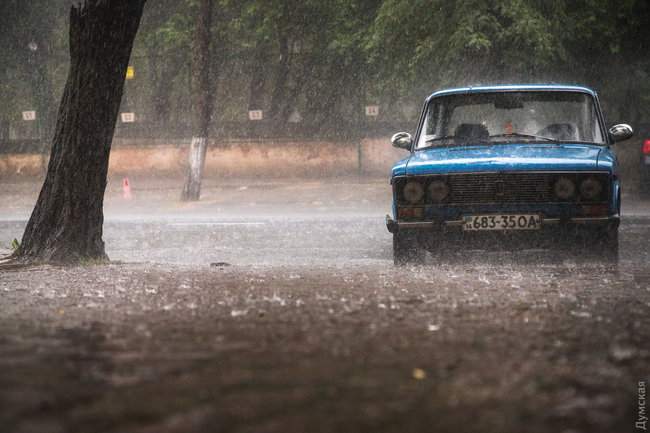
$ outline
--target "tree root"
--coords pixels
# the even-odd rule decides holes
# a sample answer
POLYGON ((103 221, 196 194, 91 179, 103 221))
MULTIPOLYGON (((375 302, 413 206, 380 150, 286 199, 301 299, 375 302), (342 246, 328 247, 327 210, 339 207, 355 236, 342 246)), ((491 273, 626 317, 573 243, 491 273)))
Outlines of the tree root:
POLYGON ((100 258, 92 258, 73 260, 64 262, 58 261, 52 261, 40 260, 36 258, 21 255, 14 252, 7 256, 0 258, 0 271, 6 271, 21 270, 41 266, 72 267, 76 266, 87 267, 99 265, 113 264, 107 256, 100 258))

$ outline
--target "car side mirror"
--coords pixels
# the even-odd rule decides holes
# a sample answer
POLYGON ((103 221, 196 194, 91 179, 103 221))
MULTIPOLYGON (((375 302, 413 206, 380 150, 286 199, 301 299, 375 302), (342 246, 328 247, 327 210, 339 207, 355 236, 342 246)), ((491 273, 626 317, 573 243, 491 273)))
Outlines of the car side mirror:
POLYGON ((609 130, 609 134, 613 142, 617 142, 626 140, 630 138, 633 134, 633 130, 631 126, 627 124, 618 124, 613 126, 609 130))
POLYGON ((391 141, 393 147, 399 148, 407 150, 410 150, 413 142, 412 138, 410 134, 405 132, 398 132, 392 136, 391 141))

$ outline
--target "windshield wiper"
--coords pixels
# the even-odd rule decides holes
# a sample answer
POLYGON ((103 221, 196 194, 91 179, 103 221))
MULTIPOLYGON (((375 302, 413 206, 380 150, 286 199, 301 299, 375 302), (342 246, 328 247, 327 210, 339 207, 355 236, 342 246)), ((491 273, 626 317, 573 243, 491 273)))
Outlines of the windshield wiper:
POLYGON ((517 133, 513 133, 509 134, 497 134, 488 136, 489 139, 496 138, 504 138, 508 137, 521 138, 528 138, 537 140, 541 140, 558 143, 559 140, 552 138, 548 137, 529 134, 517 133))
MULTIPOLYGON (((517 138, 527 138, 535 140, 541 140, 555 143, 559 143, 559 140, 548 137, 529 134, 517 133, 512 133, 510 134, 496 134, 483 138, 475 138, 463 137, 463 143, 458 143, 459 145, 463 144, 478 143, 482 144, 487 143, 494 138, 506 138, 510 137, 517 138)), ((425 144, 430 145, 430 146, 421 147, 418 149, 423 149, 435 146, 431 146, 431 144, 439 141, 448 140, 455 140, 459 137, 452 135, 445 135, 447 136, 436 137, 425 140, 425 144)))

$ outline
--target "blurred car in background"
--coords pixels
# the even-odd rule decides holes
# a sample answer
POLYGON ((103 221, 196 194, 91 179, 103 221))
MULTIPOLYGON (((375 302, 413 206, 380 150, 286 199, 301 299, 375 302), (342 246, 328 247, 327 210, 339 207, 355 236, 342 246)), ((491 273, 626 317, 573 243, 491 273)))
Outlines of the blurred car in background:
POLYGON ((638 133, 641 140, 640 176, 640 181, 639 190, 641 194, 647 197, 650 196, 650 124, 639 125, 638 133))

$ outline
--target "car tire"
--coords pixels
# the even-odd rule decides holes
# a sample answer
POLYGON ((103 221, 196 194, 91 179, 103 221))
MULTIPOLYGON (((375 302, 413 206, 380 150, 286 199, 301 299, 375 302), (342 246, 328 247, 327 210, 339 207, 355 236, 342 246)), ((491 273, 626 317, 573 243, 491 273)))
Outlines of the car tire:
POLYGON ((424 252, 420 246, 417 236, 413 234, 396 232, 397 233, 393 233, 393 254, 394 264, 397 266, 401 266, 411 264, 422 264, 424 260, 424 252))

